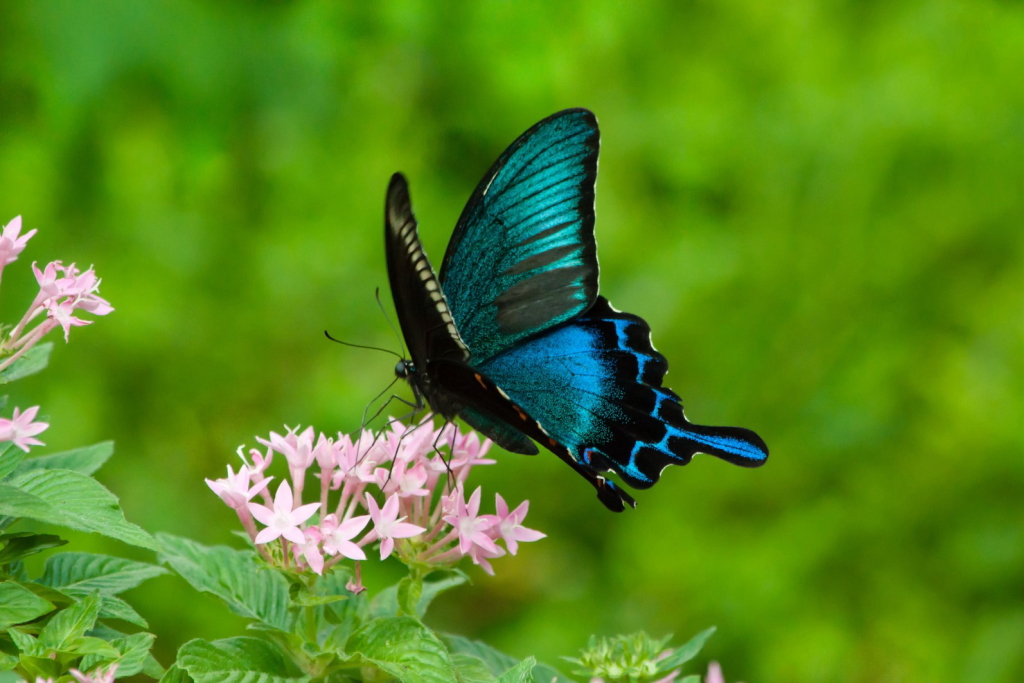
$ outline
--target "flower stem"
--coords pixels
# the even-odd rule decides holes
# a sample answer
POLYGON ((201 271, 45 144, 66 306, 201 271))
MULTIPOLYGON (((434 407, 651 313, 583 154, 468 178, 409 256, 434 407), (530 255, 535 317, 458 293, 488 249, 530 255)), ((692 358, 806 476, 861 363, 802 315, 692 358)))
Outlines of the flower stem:
POLYGON ((0 364, 0 371, 8 367, 32 347, 40 339, 50 330, 46 328, 45 323, 41 323, 28 335, 20 341, 20 348, 12 355, 0 364))

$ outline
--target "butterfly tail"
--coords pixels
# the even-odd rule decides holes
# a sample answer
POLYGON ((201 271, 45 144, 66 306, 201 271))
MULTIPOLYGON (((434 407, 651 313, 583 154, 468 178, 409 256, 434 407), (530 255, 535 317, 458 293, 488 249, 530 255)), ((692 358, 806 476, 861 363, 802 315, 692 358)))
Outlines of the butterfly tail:
POLYGON ((684 429, 678 429, 680 438, 690 442, 696 452, 712 455, 742 467, 759 467, 767 461, 768 449, 761 437, 751 430, 737 427, 726 427, 706 426, 687 423, 684 429))
POLYGON ((757 467, 765 463, 769 452, 763 440, 754 432, 745 428, 708 426, 693 424, 686 419, 680 404, 664 393, 665 400, 652 411, 619 404, 619 408, 628 419, 615 424, 604 442, 585 448, 580 455, 582 463, 599 471, 612 469, 631 487, 645 489, 654 485, 668 465, 687 465, 696 453, 706 453, 743 467, 757 467))

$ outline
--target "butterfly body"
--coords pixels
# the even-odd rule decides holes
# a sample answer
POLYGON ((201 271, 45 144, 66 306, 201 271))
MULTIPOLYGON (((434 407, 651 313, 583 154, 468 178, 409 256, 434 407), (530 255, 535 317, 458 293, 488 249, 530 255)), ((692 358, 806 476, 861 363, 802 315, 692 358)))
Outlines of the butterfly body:
POLYGON ((399 362, 395 374, 410 382, 418 407, 425 403, 448 421, 459 417, 512 453, 537 454, 536 442, 556 454, 592 484, 605 505, 616 512, 636 503, 628 494, 600 473, 611 470, 636 489, 652 486, 668 464, 685 464, 699 451, 745 466, 760 466, 768 456, 764 442, 748 429, 698 426, 686 421, 678 395, 661 385, 668 363, 651 345, 649 326, 639 317, 615 310, 598 292, 598 268, 594 230, 594 203, 599 133, 593 113, 582 109, 560 111, 530 128, 501 155, 473 193, 458 222, 438 274, 433 271, 419 240, 405 178, 395 173, 388 188, 385 212, 385 247, 392 294, 411 360, 399 362))

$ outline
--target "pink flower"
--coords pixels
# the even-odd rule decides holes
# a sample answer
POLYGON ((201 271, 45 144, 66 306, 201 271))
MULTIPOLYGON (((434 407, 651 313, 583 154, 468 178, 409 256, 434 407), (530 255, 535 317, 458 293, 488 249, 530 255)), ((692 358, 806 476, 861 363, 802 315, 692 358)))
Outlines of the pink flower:
POLYGON ((345 557, 357 560, 365 560, 366 556, 363 550, 351 540, 362 531, 370 520, 370 516, 366 515, 354 517, 339 524, 337 515, 331 514, 324 518, 320 526, 323 537, 323 551, 332 556, 340 554, 345 557))
POLYGON ((328 438, 322 433, 319 436, 317 443, 312 452, 313 457, 322 471, 329 471, 335 467, 337 463, 337 453, 333 440, 328 438))
POLYGON ((470 548, 469 555, 474 564, 478 565, 488 574, 492 576, 495 574, 492 566, 488 560, 502 556, 506 554, 505 550, 500 547, 495 545, 492 551, 479 545, 474 543, 470 548))
POLYGON ((444 516, 444 520, 458 531, 460 552, 464 555, 469 553, 472 545, 476 545, 490 553, 497 553, 499 549, 487 532, 496 522, 496 518, 490 515, 478 516, 482 488, 478 487, 471 496, 467 505, 460 494, 455 500, 455 513, 444 516))
MULTIPOLYGON (((721 666, 716 660, 709 663, 709 664, 707 673, 703 683, 725 683, 725 680, 721 666)), ((658 681, 654 683, 661 683, 666 679, 662 679, 662 681, 658 681)))
POLYGON ((375 473, 375 479, 378 486, 385 494, 397 493, 400 497, 419 496, 429 496, 431 491, 423 487, 429 477, 422 462, 418 462, 411 467, 407 461, 395 458, 390 469, 384 468, 378 468, 375 473))
POLYGON ((492 443, 488 438, 482 441, 477 433, 471 431, 463 433, 455 429, 453 425, 449 440, 451 451, 451 467, 458 468, 468 466, 494 464, 495 460, 482 457, 490 450, 492 443))
POLYGON ((405 516, 399 518, 399 496, 391 495, 380 509, 371 494, 365 493, 367 508, 374 523, 374 532, 381 541, 380 548, 381 560, 385 559, 392 553, 394 546, 394 539, 409 538, 423 533, 427 529, 408 523, 404 522, 405 516))
POLYGON ((205 479, 206 482, 212 491, 216 494, 230 507, 234 509, 243 507, 256 495, 268 486, 272 478, 263 479, 250 488, 253 471, 244 464, 236 475, 229 464, 227 468, 228 474, 226 478, 215 480, 205 479))
POLYGON ((40 291, 32 307, 57 299, 64 299, 72 304, 72 308, 84 310, 95 315, 106 315, 114 310, 107 301, 98 295, 100 281, 92 267, 81 273, 74 264, 64 267, 61 261, 55 261, 48 264, 41 272, 34 262, 32 267, 40 287, 40 291))
POLYGON ((319 507, 319 503, 313 503, 301 506, 293 510, 293 496, 288 481, 283 481, 278 490, 274 500, 273 510, 266 506, 251 502, 247 504, 251 513, 256 519, 267 527, 258 533, 255 539, 255 544, 265 544, 282 537, 299 545, 305 541, 305 536, 298 526, 310 518, 319 507))
POLYGON ((297 434, 298 428, 288 428, 287 434, 283 437, 275 432, 271 432, 269 441, 257 437, 257 441, 272 448, 286 457, 291 471, 300 470, 304 472, 310 466, 314 459, 313 444, 314 431, 312 426, 297 434))
POLYGON ((359 562, 355 562, 355 572, 354 577, 349 579, 346 583, 346 589, 354 594, 358 594, 364 592, 366 589, 361 580, 361 566, 359 562))
POLYGON ((92 673, 87 675, 76 669, 70 669, 71 675, 80 683, 113 683, 118 666, 115 662, 105 669, 99 668, 95 669, 92 673))
POLYGON ((238 455, 242 459, 244 466, 248 468, 253 475, 262 475, 272 462, 273 451, 269 447, 265 456, 257 449, 253 448, 249 450, 249 455, 252 460, 252 465, 249 464, 243 451, 245 446, 240 446, 237 451, 238 455))
POLYGON ((546 537, 544 533, 522 526, 522 522, 525 518, 529 508, 529 501, 524 501, 510 514, 507 505, 501 495, 496 493, 497 526, 500 534, 504 540, 509 552, 513 555, 517 554, 518 542, 530 542, 539 540, 546 537))
POLYGON ((307 527, 303 532, 304 540, 300 543, 295 543, 292 547, 293 555, 297 561, 304 559, 306 563, 316 574, 321 575, 324 567, 324 560, 320 546, 322 539, 321 531, 315 526, 307 527))
POLYGON ((65 300, 58 303, 56 299, 48 299, 44 305, 47 310, 47 317, 64 329, 65 342, 69 342, 69 336, 70 328, 74 326, 83 326, 91 324, 92 321, 84 320, 73 316, 72 313, 75 308, 73 301, 69 300, 65 300))
POLYGON ((41 272, 34 261, 32 264, 32 268, 40 288, 40 292, 37 298, 38 303, 50 298, 60 297, 64 295, 64 287, 67 279, 63 277, 63 272, 64 268, 60 260, 48 263, 41 272))
POLYGON ((32 230, 19 237, 22 224, 22 220, 21 216, 17 216, 6 225, 0 235, 0 270, 6 265, 14 262, 25 247, 28 240, 37 232, 36 228, 32 230))
POLYGON ((21 413, 19 409, 15 408, 11 419, 0 418, 0 441, 11 441, 25 452, 29 452, 29 446, 45 444, 34 437, 49 428, 49 423, 33 422, 40 406, 34 406, 21 413))

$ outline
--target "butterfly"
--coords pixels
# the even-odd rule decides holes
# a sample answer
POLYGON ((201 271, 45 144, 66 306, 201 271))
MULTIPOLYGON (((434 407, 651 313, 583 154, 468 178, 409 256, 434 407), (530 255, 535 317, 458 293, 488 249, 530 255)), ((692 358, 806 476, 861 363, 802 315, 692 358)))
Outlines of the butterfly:
POLYGON ((595 487, 600 501, 614 512, 636 504, 632 497, 602 473, 611 471, 632 488, 644 489, 654 485, 667 465, 686 465, 696 453, 710 454, 744 467, 762 466, 769 449, 756 433, 742 428, 700 426, 687 421, 678 395, 663 385, 668 361, 652 346, 648 324, 638 316, 616 310, 598 291, 598 263, 594 230, 599 131, 595 115, 587 109, 568 109, 551 115, 528 129, 502 153, 475 189, 458 221, 438 273, 434 272, 420 241, 405 176, 396 173, 390 180, 385 205, 385 241, 387 268, 393 299, 410 358, 399 361, 394 373, 410 383, 418 409, 426 404, 448 421, 458 417, 509 452, 538 454, 537 442, 555 454, 595 487))

